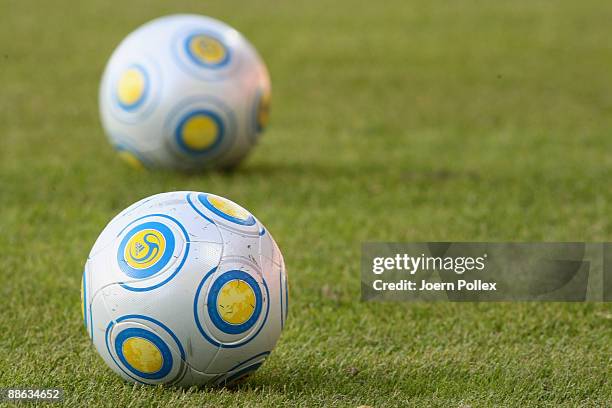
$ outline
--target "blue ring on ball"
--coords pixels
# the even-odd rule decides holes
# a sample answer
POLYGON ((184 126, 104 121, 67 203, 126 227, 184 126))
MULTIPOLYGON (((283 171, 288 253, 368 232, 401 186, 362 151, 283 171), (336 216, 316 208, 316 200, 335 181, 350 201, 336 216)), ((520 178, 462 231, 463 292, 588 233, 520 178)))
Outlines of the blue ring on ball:
POLYGON ((266 291, 267 298, 265 315, 261 324, 256 333, 249 337, 244 341, 233 344, 225 344, 217 341, 210 337, 206 332, 200 321, 198 310, 198 299, 206 281, 217 271, 217 267, 215 267, 206 274, 199 284, 196 290, 193 307, 194 319, 199 332, 209 343, 220 348, 235 348, 240 347, 248 343, 255 338, 264 327, 266 323, 269 314, 270 304, 269 300, 270 298, 269 291, 265 280, 261 280, 266 291))
MULTIPOLYGON (((117 367, 135 381, 144 384, 148 384, 140 379, 134 376, 127 371, 118 363, 110 349, 109 341, 109 337, 111 330, 115 324, 125 321, 144 320, 152 323, 158 326, 168 334, 171 336, 179 350, 181 359, 181 363, 185 361, 185 351, 176 334, 167 326, 161 322, 151 317, 138 314, 132 314, 119 317, 115 321, 111 321, 108 325, 105 332, 105 343, 107 351, 117 367)), ((91 314, 91 307, 90 312, 91 314)))
MULTIPOLYGON (((286 320, 288 315, 289 305, 288 283, 288 279, 286 275, 285 278, 285 312, 284 319, 286 320)), ((282 292, 281 295, 282 297, 282 292)))
POLYGON ((251 374, 254 372, 263 365, 263 361, 240 370, 228 376, 225 380, 225 384, 230 384, 251 374))
POLYGON ((114 148, 117 153, 126 152, 134 156, 142 165, 146 169, 152 167, 150 161, 146 158, 136 149, 130 146, 124 142, 120 142, 113 145, 114 148))
POLYGON ((214 221, 207 216, 201 211, 196 207, 191 198, 192 193, 189 193, 186 197, 186 199, 188 203, 196 213, 197 213, 206 220, 212 224, 215 224, 214 221))
POLYGON ((283 277, 282 270, 281 268, 279 275, 279 293, 281 313, 280 312, 281 331, 284 327, 285 315, 283 301, 283 277))
POLYGON ((169 227, 159 222, 150 221, 139 225, 128 232, 122 240, 117 253, 117 259, 119 266, 124 273, 129 276, 136 279, 142 279, 150 277, 161 271, 168 263, 172 257, 175 247, 175 239, 173 234, 169 227), (161 233, 165 240, 165 245, 162 256, 150 267, 140 269, 131 267, 125 258, 125 248, 127 244, 134 235, 139 232, 148 229, 156 230, 161 233))
POLYGON ((150 78, 148 73, 142 65, 138 64, 133 64, 129 66, 124 70, 134 69, 138 70, 143 76, 144 80, 144 88, 140 96, 137 101, 131 104, 126 104, 121 101, 115 88, 114 97, 116 102, 124 111, 132 112, 139 108, 147 99, 149 93, 150 83, 150 78))
POLYGON ((213 324, 220 330, 228 334, 239 334, 245 332, 254 326, 260 316, 262 308, 262 293, 260 288, 255 279, 246 272, 238 270, 231 270, 223 274, 213 282, 208 294, 207 301, 207 310, 213 324), (226 283, 233 280, 239 280, 247 283, 254 292, 256 301, 255 308, 248 320, 241 324, 232 324, 225 321, 220 315, 217 308, 218 304, 218 296, 221 289, 226 283))
POLYGON ((84 324, 86 331, 88 331, 87 316, 87 282, 86 278, 87 276, 86 272, 87 270, 86 268, 83 272, 82 279, 83 301, 82 309, 83 315, 84 324))
POLYGON ((152 332, 139 328, 129 328, 120 332, 115 339, 115 351, 120 360, 126 368, 134 374, 142 378, 154 380, 161 379, 170 373, 173 363, 172 355, 168 346, 161 338, 152 332), (158 348, 162 356, 163 361, 162 366, 159 370, 153 373, 145 373, 131 366, 123 354, 122 346, 125 341, 135 337, 142 338, 151 342, 158 348))
POLYGON ((247 363, 251 362, 251 361, 261 357, 265 357, 264 358, 261 362, 265 361, 265 359, 270 353, 270 351, 265 351, 254 356, 235 365, 227 371, 229 372, 233 371, 246 364, 247 363))
POLYGON ((198 195, 198 200, 208 209, 217 215, 224 219, 237 224, 247 226, 253 226, 256 222, 255 218, 251 215, 246 219, 241 219, 227 214, 218 209, 213 204, 209 202, 208 198, 208 194, 202 193, 198 195))
POLYGON ((190 112, 181 119, 175 131, 175 139, 180 149, 186 153, 193 155, 204 155, 213 151, 220 145, 225 135, 225 127, 221 118, 218 114, 210 110, 203 109, 190 112), (210 146, 203 149, 193 149, 186 144, 183 139, 183 132, 185 124, 192 118, 196 116, 206 116, 214 121, 218 130, 214 143, 210 146))
POLYGON ((221 68, 225 66, 229 63, 231 55, 231 51, 224 41, 220 39, 217 35, 212 34, 208 32, 194 32, 186 37, 183 46, 186 54, 192 62, 201 67, 213 69, 217 69, 221 68), (197 36, 204 36, 209 37, 219 42, 222 46, 224 48, 225 54, 224 58, 220 62, 212 64, 204 62, 199 58, 193 54, 190 48, 190 44, 192 39, 197 36))

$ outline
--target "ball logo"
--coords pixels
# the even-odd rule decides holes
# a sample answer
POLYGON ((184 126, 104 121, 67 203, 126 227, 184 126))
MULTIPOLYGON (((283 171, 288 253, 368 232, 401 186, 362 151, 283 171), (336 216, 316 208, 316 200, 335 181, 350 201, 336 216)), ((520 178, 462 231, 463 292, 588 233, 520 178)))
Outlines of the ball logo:
POLYGON ((148 80, 146 72, 140 65, 134 65, 123 72, 119 78, 116 88, 116 94, 119 105, 124 109, 130 111, 136 109, 144 101, 148 88, 148 80))
POLYGON ((209 35, 203 34, 195 34, 188 37, 185 44, 187 53, 197 64, 207 67, 220 67, 229 61, 229 54, 227 49, 221 41, 209 35))
POLYGON ((243 280, 237 279, 228 282, 222 287, 217 298, 217 310, 221 318, 227 323, 236 325, 245 323, 252 315, 255 309, 256 299, 253 289, 243 280))
POLYGON ((130 230, 124 237, 119 247, 118 256, 118 263, 124 273, 131 277, 140 279, 149 277, 161 271, 170 261, 175 248, 175 239, 171 230, 164 224, 157 222, 148 222, 137 226, 130 230))
POLYGON ((128 242, 125 248, 125 252, 124 256, 126 261, 131 268, 142 269, 147 268, 157 263, 163 254, 165 249, 165 240, 163 234, 156 230, 148 229, 146 230, 140 231, 133 235, 128 242))

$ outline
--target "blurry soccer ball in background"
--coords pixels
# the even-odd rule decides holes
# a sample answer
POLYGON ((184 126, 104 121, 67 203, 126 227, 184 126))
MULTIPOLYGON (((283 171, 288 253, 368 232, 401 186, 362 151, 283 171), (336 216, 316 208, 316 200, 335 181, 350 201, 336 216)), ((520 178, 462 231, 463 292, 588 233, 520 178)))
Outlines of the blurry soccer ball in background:
POLYGON ((288 289, 283 257, 273 238, 260 222, 246 210, 227 199, 207 193, 189 192, 175 192, 155 195, 135 203, 111 220, 96 241, 86 262, 82 283, 82 308, 86 330, 104 361, 118 374, 127 380, 148 384, 167 384, 187 386, 197 384, 228 384, 254 371, 262 364, 277 342, 287 315, 288 289))
POLYGON ((175 15, 160 18, 143 25, 126 37, 113 53, 104 71, 100 88, 99 101, 102 124, 109 139, 121 156, 131 164, 137 166, 183 169, 198 169, 210 167, 231 167, 237 164, 252 148, 268 120, 271 90, 269 76, 265 65, 255 49, 241 34, 229 26, 215 19, 194 15, 175 15))

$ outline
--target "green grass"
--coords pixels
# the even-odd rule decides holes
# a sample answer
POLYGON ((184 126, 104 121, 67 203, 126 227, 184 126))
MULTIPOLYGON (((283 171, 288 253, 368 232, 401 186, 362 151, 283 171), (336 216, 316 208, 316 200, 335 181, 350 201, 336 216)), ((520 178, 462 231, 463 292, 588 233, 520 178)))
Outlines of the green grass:
POLYGON ((551 240, 612 240, 612 138, 612 3, 604 1, 474 1, 300 2, 220 2, 184 1, 88 2, 2 0, 0 18, 0 386, 63 386, 67 405, 146 406, 392 406, 602 406, 612 404, 612 309, 609 304, 368 304, 359 302, 360 248, 361 241, 486 240, 551 240), (235 389, 187 390, 141 387, 125 383, 99 359, 81 325, 79 290, 82 267, 91 246, 106 223, 123 208, 145 196, 169 190, 200 190, 224 195, 246 206, 265 223, 282 248, 290 276, 291 308, 287 327, 269 360, 254 376, 235 389), (139 173, 123 165, 106 142, 97 117, 97 88, 104 64, 117 43, 135 27, 156 16, 177 12, 195 12, 223 19, 243 32, 257 47, 269 66, 273 84, 272 122, 268 132, 248 160, 233 174, 184 175, 165 172, 139 173))

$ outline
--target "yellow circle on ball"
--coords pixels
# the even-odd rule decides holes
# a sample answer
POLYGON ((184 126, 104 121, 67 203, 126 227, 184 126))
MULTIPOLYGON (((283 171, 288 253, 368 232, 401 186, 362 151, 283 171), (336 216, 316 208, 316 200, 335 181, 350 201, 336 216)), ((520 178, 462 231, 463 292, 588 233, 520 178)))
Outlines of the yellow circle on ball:
POLYGON ((223 286, 219 292, 217 299, 217 310, 222 319, 227 323, 237 325, 247 322, 254 312, 256 303, 256 297, 253 289, 249 284, 244 281, 239 279, 235 279, 228 282, 223 286))
POLYGON ((138 103, 144 95, 146 86, 146 79, 144 74, 140 69, 134 68, 130 68, 124 71, 119 79, 117 86, 117 96, 121 104, 130 107, 138 103))
POLYGON ((206 35, 196 35, 189 41, 189 48, 193 56, 204 63, 213 65, 222 63, 226 59, 227 52, 224 45, 216 39, 206 35))
POLYGON ((153 229, 145 229, 136 233, 130 238, 125 247, 124 254, 124 259, 129 266, 136 269, 144 269, 153 266, 163 255, 165 250, 166 242, 162 233, 153 229))
POLYGON ((158 372, 162 367, 164 359, 161 352, 157 346, 152 342, 146 339, 139 337, 132 337, 123 342, 122 348, 122 353, 125 359, 134 369, 147 374, 158 372))
POLYGON ((248 211, 236 204, 230 201, 220 197, 209 195, 208 200, 210 204, 223 213, 230 216, 244 221, 248 219, 251 215, 248 211))
POLYGON ((268 90, 262 94, 258 109, 257 116, 257 121, 260 129, 265 129, 269 122, 271 101, 271 94, 268 90))
POLYGON ((138 170, 144 170, 145 168, 144 164, 142 162, 137 156, 130 152, 125 150, 119 150, 118 153, 119 157, 125 162, 132 167, 138 170))
POLYGON ((218 137, 219 131, 218 125, 211 117, 204 115, 195 115, 187 120, 182 129, 182 139, 186 146, 194 150, 203 150, 213 145, 218 137))

